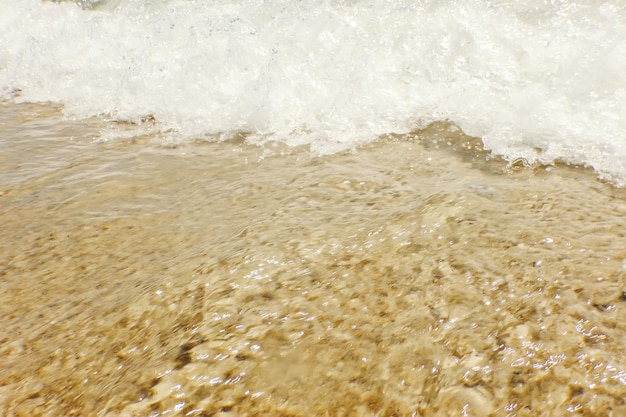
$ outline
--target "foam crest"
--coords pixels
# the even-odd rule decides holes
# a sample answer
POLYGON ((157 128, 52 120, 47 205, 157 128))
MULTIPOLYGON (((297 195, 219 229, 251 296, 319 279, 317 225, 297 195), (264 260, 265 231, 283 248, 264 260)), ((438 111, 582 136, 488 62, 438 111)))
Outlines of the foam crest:
POLYGON ((326 153, 357 146, 386 133, 405 133, 435 120, 451 120, 471 135, 480 136, 488 149, 507 158, 547 163, 557 160, 594 166, 597 171, 618 181, 626 178, 626 49, 626 7, 619 1, 453 1, 380 1, 267 2, 250 0, 219 2, 116 0, 58 4, 33 0, 0 4, 0 86, 5 97, 21 89, 19 100, 62 102, 69 117, 108 115, 116 119, 137 120, 149 115, 184 139, 247 132, 251 142, 282 141, 292 145, 309 144, 314 152, 326 153))

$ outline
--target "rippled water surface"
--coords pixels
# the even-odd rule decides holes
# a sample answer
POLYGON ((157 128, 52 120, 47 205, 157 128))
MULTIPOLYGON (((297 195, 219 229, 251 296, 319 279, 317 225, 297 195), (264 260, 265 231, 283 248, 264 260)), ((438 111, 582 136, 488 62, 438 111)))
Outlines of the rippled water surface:
POLYGON ((101 122, 64 122, 54 106, 4 105, 0 108, 0 319, 0 415, 198 416, 219 415, 483 416, 622 415, 626 412, 626 239, 624 229, 625 191, 597 181, 593 173, 574 167, 523 168, 488 159, 474 141, 442 123, 405 136, 384 138, 352 152, 312 158, 307 150, 277 146, 254 147, 242 141, 172 145, 129 126, 108 126, 119 138, 105 142, 92 140, 101 133, 101 122))

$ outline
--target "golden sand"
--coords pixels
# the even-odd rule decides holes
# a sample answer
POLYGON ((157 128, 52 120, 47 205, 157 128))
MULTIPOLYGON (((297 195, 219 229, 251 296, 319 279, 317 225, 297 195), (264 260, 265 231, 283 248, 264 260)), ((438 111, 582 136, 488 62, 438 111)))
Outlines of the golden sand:
POLYGON ((0 105, 0 376, 0 415, 13 416, 336 416, 454 416, 626 416, 626 231, 626 192, 596 180, 589 170, 572 167, 515 168, 488 157, 474 141, 448 125, 435 125, 411 135, 380 140, 357 151, 315 158, 304 149, 260 148, 237 141, 166 146, 161 138, 128 134, 128 139, 94 143, 102 122, 64 122, 54 106, 0 105))

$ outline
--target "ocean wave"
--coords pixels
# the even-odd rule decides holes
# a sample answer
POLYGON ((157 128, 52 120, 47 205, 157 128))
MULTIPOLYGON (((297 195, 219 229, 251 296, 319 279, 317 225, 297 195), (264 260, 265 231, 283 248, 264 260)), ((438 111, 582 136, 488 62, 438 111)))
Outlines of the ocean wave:
POLYGON ((621 1, 403 1, 330 1, 314 2, 249 0, 220 2, 114 0, 53 3, 29 0, 0 3, 0 91, 5 99, 20 101, 50 101, 64 103, 66 115, 79 118, 101 115, 131 122, 153 117, 163 129, 184 139, 243 131, 252 142, 281 141, 291 145, 309 145, 314 153, 330 153, 364 144, 388 133, 406 133, 435 121, 452 121, 470 135, 481 138, 486 148, 511 161, 519 159, 548 164, 556 161, 591 166, 601 175, 619 182, 626 178, 626 26, 626 8, 621 1))

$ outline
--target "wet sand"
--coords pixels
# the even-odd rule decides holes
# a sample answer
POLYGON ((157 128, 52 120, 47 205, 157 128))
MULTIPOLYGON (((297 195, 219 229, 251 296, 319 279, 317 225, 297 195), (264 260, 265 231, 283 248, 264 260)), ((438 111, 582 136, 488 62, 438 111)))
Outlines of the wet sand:
POLYGON ((444 123, 400 137, 385 138, 355 151, 315 158, 304 149, 250 146, 242 142, 168 144, 131 126, 107 127, 127 139, 93 141, 103 127, 101 121, 65 122, 55 105, 4 105, 0 106, 0 353, 0 414, 10 416, 166 416, 252 415, 449 416, 626 415, 626 231, 626 191, 598 181, 590 170, 573 167, 510 167, 480 150, 477 142, 444 123))

